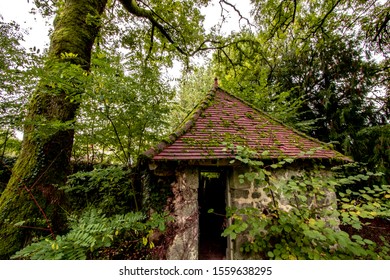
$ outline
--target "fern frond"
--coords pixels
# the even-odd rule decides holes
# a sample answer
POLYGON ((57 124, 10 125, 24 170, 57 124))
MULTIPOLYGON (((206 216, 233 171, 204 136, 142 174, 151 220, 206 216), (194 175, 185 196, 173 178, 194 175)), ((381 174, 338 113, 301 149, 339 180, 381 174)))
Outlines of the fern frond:
POLYGON ((99 209, 91 208, 84 212, 77 221, 73 220, 71 223, 71 229, 66 235, 60 236, 55 240, 47 238, 26 247, 16 253, 12 258, 15 259, 23 259, 46 260, 58 259, 81 260, 86 259, 88 252, 92 252, 100 248, 110 246, 120 231, 141 231, 145 230, 146 235, 146 228, 151 228, 147 224, 146 217, 143 213, 133 212, 121 215, 117 215, 107 218, 103 212, 99 209))

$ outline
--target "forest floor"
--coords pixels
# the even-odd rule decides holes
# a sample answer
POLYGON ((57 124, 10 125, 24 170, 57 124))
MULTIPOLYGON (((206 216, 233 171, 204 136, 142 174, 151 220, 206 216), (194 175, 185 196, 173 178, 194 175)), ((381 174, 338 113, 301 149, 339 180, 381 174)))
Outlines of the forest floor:
POLYGON ((380 238, 382 235, 390 245, 390 219, 378 218, 375 219, 364 219, 361 221, 365 224, 362 229, 358 230, 353 228, 350 226, 341 226, 341 229, 348 233, 351 236, 357 234, 364 238, 368 239, 375 242, 378 246, 382 246, 383 242, 380 238))

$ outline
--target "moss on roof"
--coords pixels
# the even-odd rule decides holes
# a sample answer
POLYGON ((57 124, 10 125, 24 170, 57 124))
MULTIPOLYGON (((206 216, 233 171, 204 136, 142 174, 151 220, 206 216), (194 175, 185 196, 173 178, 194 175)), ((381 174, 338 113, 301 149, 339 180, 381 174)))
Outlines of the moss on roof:
POLYGON ((328 145, 306 135, 298 130, 291 128, 245 101, 226 92, 218 87, 209 92, 203 101, 197 105, 193 111, 185 118, 176 131, 154 148, 144 154, 154 160, 198 160, 235 158, 235 153, 228 149, 227 146, 245 146, 257 152, 258 158, 303 158, 334 159, 346 161, 350 161, 350 159, 335 151, 328 145))

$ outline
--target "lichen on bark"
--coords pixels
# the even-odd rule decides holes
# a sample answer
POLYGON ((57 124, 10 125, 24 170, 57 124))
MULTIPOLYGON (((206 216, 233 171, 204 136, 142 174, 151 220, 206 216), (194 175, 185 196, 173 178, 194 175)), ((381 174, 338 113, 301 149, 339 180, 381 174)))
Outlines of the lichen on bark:
POLYGON ((28 229, 42 227, 46 222, 42 214, 43 210, 49 221, 47 228, 57 232, 61 231, 65 221, 61 207, 63 202, 62 195, 57 186, 64 183, 68 174, 70 165, 69 161, 73 144, 73 138, 74 132, 72 127, 79 104, 78 96, 84 91, 83 83, 72 80, 67 75, 78 68, 85 72, 89 70, 92 46, 99 30, 99 19, 106 5, 107 0, 66 0, 59 9, 56 17, 48 55, 48 62, 44 67, 45 76, 41 80, 31 98, 28 109, 24 130, 24 136, 21 153, 14 167, 10 181, 0 198, 0 258, 5 259, 24 246, 29 240, 34 230, 28 229), (23 221, 25 228, 17 227, 13 224, 23 221))

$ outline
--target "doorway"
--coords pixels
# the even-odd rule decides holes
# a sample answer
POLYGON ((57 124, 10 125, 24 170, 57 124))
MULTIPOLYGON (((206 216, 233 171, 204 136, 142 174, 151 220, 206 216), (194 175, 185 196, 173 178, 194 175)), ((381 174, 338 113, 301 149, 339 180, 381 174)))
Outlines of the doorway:
POLYGON ((220 171, 201 171, 200 174, 198 197, 199 209, 199 254, 198 259, 203 260, 213 259, 217 260, 226 258, 227 242, 227 238, 221 236, 226 226, 226 182, 227 184, 226 172, 220 171))

